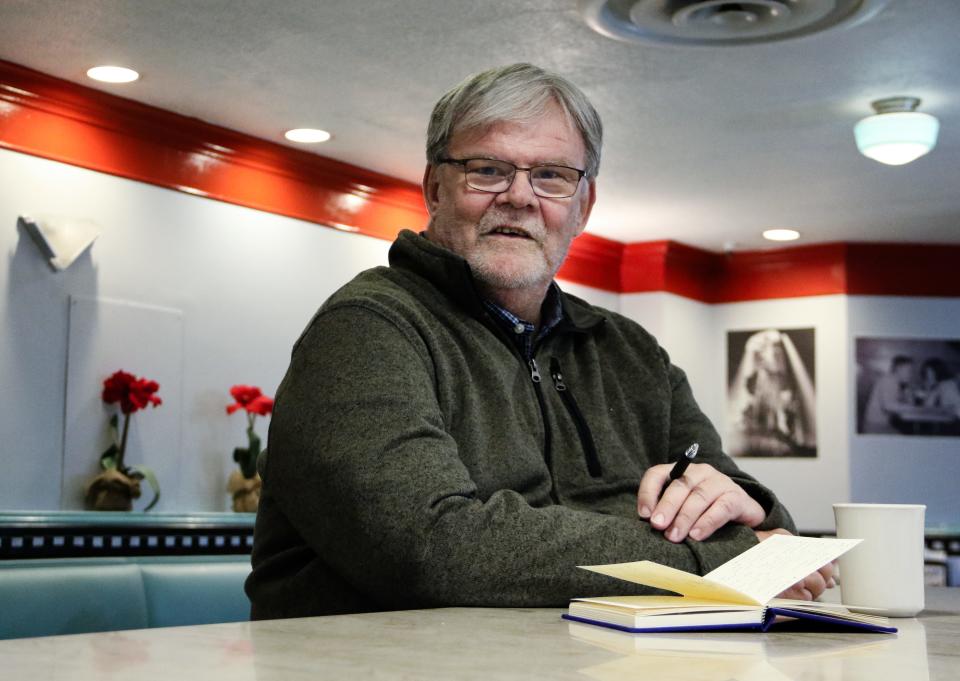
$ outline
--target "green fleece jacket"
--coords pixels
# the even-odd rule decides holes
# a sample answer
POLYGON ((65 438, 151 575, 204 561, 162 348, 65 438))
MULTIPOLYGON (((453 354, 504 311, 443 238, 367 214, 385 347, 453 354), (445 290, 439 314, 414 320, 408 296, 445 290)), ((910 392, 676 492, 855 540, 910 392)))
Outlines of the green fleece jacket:
POLYGON ((671 461, 694 441, 700 444, 698 461, 710 463, 736 480, 768 512, 763 528, 794 526, 772 493, 742 471, 722 452, 719 436, 694 401, 687 380, 649 333, 627 318, 563 293, 564 320, 535 349, 536 372, 482 305, 466 261, 414 233, 403 232, 390 249, 389 266, 367 270, 333 295, 320 309, 294 347, 290 368, 277 392, 267 454, 260 461, 263 489, 256 523, 252 573, 246 585, 256 619, 440 606, 563 606, 571 597, 640 592, 644 589, 575 568, 579 565, 651 559, 702 575, 756 543, 753 530, 731 523, 706 541, 672 544, 636 514, 638 480, 650 465, 671 461))

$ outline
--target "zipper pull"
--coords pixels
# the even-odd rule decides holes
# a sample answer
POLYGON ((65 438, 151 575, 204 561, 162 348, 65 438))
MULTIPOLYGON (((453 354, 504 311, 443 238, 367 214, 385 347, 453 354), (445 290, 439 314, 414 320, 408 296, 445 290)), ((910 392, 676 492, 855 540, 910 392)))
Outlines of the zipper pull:
POLYGON ((563 380, 562 374, 560 370, 559 362, 556 358, 552 358, 551 363, 551 375, 554 381, 555 387, 558 392, 563 392, 567 390, 567 387, 563 380))
POLYGON ((538 366, 535 359, 531 358, 528 363, 530 370, 531 378, 534 383, 540 383, 542 379, 538 366))

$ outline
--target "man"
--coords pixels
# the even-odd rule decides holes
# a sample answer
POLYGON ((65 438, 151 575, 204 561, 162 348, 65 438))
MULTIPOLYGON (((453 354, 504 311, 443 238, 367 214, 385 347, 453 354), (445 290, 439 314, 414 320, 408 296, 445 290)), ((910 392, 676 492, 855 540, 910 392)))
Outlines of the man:
MULTIPOLYGON (((638 324, 561 292, 552 281, 573 240, 584 228, 595 200, 601 138, 601 120, 583 94, 569 82, 530 65, 520 64, 484 72, 465 81, 437 102, 430 124, 423 190, 431 221, 422 236, 404 231, 390 250, 390 266, 364 272, 325 302, 294 348, 291 366, 277 394, 267 454, 261 464, 263 491, 256 527, 252 574, 247 584, 255 619, 436 606, 561 606, 574 596, 640 590, 579 569, 575 565, 651 559, 703 574, 774 532, 793 530, 792 520, 771 492, 740 471, 722 452, 718 436, 696 405, 684 376, 638 324), (696 441, 703 459, 661 494, 673 459, 696 441)), ((823 590, 830 566, 789 595, 809 598, 823 590)))
POLYGON ((877 379, 870 393, 865 410, 862 433, 884 433, 891 434, 909 432, 909 428, 901 418, 901 413, 914 409, 914 362, 912 358, 902 355, 896 355, 891 362, 890 372, 877 379))

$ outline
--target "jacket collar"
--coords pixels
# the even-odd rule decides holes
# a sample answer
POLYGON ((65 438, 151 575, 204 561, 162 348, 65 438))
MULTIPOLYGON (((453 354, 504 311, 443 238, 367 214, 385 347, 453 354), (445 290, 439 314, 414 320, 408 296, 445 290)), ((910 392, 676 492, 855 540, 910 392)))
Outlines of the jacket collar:
MULTIPOLYGON (((436 244, 425 237, 410 230, 401 230, 389 251, 390 267, 412 272, 426 279, 438 290, 477 317, 481 317, 486 314, 480 294, 468 263, 460 256, 436 244)), ((605 317, 584 302, 567 295, 560 290, 564 319, 560 325, 564 329, 580 332, 587 332, 603 322, 605 317)))

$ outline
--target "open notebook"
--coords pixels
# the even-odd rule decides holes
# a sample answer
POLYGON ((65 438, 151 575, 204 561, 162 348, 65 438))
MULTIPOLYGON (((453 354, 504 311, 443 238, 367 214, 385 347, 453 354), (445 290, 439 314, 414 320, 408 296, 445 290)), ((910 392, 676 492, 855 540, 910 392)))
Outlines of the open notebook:
POLYGON ((843 604, 837 604, 780 599, 775 596, 859 543, 858 539, 817 538, 774 535, 702 577, 650 561, 581 567, 589 570, 628 581, 680 594, 680 596, 622 596, 573 599, 565 619, 631 632, 681 631, 737 629, 766 630, 778 623, 801 620, 815 626, 848 628, 855 631, 896 632, 885 617, 850 612, 843 604))

